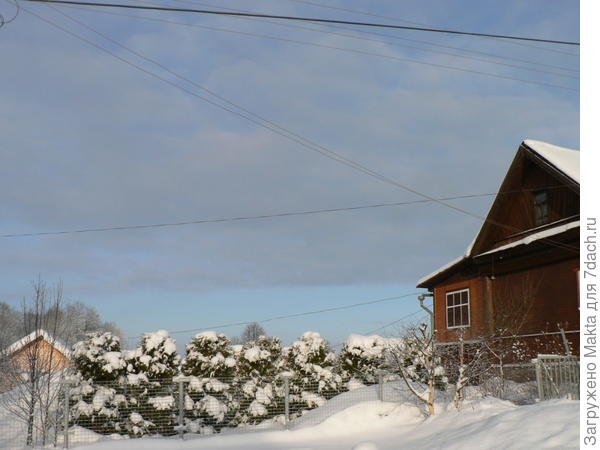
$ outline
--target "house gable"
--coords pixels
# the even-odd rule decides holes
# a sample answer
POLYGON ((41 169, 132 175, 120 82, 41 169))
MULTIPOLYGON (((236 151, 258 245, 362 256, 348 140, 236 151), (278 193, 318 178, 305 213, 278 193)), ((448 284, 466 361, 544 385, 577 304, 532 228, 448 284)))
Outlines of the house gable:
POLYGON ((54 370, 66 368, 70 364, 71 352, 65 345, 44 330, 39 329, 22 338, 11 345, 4 350, 5 353, 16 366, 26 370, 32 359, 38 360, 39 365, 47 370, 54 370))
POLYGON ((473 266, 473 259, 481 260, 481 256, 502 248, 519 243, 531 250, 542 245, 546 242, 565 239, 572 241, 572 235, 578 233, 579 207, 579 152, 538 141, 525 140, 521 144, 510 166, 489 212, 478 234, 462 256, 458 258, 419 280, 416 286, 433 290, 434 286, 458 276, 463 277, 469 272, 479 272, 473 266), (544 206, 536 202, 540 199, 546 201, 544 206), (542 212, 543 220, 535 219, 542 212), (569 230, 566 236, 558 235, 569 230), (530 245, 537 238, 536 245, 530 245))
MULTIPOLYGON (((551 227, 557 226, 564 222, 578 220, 579 212, 579 184, 527 145, 525 140, 520 147, 509 169, 485 221, 471 248, 471 255, 478 255, 551 227)), ((565 153, 576 151, 564 149, 565 153)))

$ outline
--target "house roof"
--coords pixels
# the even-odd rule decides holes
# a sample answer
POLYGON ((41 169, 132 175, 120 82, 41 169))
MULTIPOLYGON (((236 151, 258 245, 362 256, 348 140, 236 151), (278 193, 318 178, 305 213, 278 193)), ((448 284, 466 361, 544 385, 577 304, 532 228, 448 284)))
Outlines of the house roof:
POLYGON ((470 254, 464 254, 442 266, 435 271, 418 280, 417 287, 419 287, 423 284, 439 275, 447 270, 452 268, 468 258, 470 254))
POLYGON ((50 334, 46 331, 42 329, 39 329, 34 331, 28 335, 23 337, 6 348, 6 353, 9 355, 13 354, 19 351, 25 347, 29 344, 41 338, 56 348, 59 352, 68 357, 71 357, 71 352, 66 345, 50 334))
POLYGON ((579 184, 580 182, 580 151, 558 146, 541 141, 526 139, 523 144, 540 156, 555 168, 579 184))
MULTIPOLYGON (((531 151, 556 170, 564 175, 578 185, 580 184, 580 151, 558 146, 541 141, 527 139, 522 142, 520 147, 524 146, 531 151)), ((569 229, 574 228, 579 226, 579 221, 566 224, 562 223, 556 227, 548 228, 543 231, 529 235, 517 241, 510 243, 487 252, 481 254, 487 254, 504 250, 521 245, 526 245, 532 242, 565 232, 569 229)), ((449 262, 433 272, 418 280, 417 287, 421 287, 446 272, 455 268, 473 256, 473 249, 478 236, 485 225, 485 220, 480 230, 466 250, 463 255, 449 262)))
POLYGON ((571 222, 555 226, 529 235, 519 240, 507 244, 479 254, 478 256, 486 255, 503 251, 507 249, 530 244, 539 240, 560 234, 572 229, 580 227, 580 220, 571 222))

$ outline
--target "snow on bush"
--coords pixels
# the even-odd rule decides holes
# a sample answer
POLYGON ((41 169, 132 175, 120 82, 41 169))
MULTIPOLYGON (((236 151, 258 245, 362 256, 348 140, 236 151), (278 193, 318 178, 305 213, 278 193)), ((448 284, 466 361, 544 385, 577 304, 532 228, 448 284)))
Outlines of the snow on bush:
POLYGON ((236 392, 240 399, 240 407, 236 419, 236 423, 251 424, 256 424, 266 419, 272 418, 283 411, 283 401, 284 393, 279 375, 281 371, 282 348, 279 338, 274 337, 260 336, 256 340, 247 342, 240 351, 235 380, 236 392))
POLYGON ((345 342, 338 357, 338 363, 340 374, 346 385, 349 390, 358 388, 364 385, 370 385, 378 382, 377 373, 384 365, 386 361, 386 357, 385 353, 388 346, 388 340, 378 335, 366 336, 355 334, 351 334, 345 342))
POLYGON ((290 408, 294 416, 299 416, 306 410, 322 405, 325 401, 340 391, 342 384, 342 377, 335 372, 336 355, 329 347, 328 343, 316 332, 309 331, 304 334, 288 348, 284 349, 283 368, 291 373, 290 386, 290 408))
POLYGON ((127 353, 126 358, 127 365, 125 383, 127 391, 127 409, 130 413, 126 418, 123 425, 126 431, 133 436, 139 436, 150 433, 158 433, 164 435, 175 434, 174 428, 176 424, 175 399, 174 386, 172 380, 179 372, 180 358, 177 352, 175 341, 170 337, 167 331, 160 330, 156 332, 144 334, 138 347, 134 350, 127 353))
POLYGON ((84 340, 75 344, 73 351, 73 361, 76 373, 71 377, 70 402, 74 425, 80 425, 101 434, 111 434, 121 430, 121 418, 120 407, 126 402, 121 387, 125 364, 121 350, 119 338, 108 332, 102 333, 89 333, 84 340))
POLYGON ((219 430, 233 419, 238 409, 238 405, 233 396, 231 386, 235 373, 237 361, 234 351, 229 340, 225 335, 211 331, 206 331, 196 335, 186 347, 186 356, 182 365, 182 372, 189 377, 186 399, 186 424, 189 430, 205 430, 209 427, 219 430))

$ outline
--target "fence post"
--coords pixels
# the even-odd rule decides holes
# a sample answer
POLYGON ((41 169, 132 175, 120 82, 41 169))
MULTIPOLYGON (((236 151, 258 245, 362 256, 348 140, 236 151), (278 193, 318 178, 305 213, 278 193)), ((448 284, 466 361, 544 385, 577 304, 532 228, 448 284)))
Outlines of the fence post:
POLYGON ((185 426, 184 423, 184 416, 185 398, 184 383, 189 380, 189 378, 180 373, 172 379, 172 383, 177 383, 178 387, 178 424, 175 428, 179 435, 180 439, 184 439, 185 426))
POLYGON ((284 381, 284 410, 285 424, 286 428, 289 427, 290 419, 290 407, 290 378, 291 374, 287 373, 283 373, 282 377, 284 381))
POLYGON ((178 382, 179 394, 179 410, 178 423, 179 429, 180 439, 184 440, 184 384, 183 379, 180 378, 178 382))
POLYGON ((538 358, 537 358, 532 360, 532 361, 535 365, 536 379, 538 390, 538 396, 540 401, 544 401, 544 395, 543 380, 541 372, 540 362, 538 358))
POLYGON ((563 328, 559 328, 562 340, 565 350, 566 355, 569 357, 571 356, 571 352, 570 350, 568 341, 566 337, 566 334, 563 328))
POLYGON ((378 400, 380 401, 384 401, 384 378, 385 372, 383 371, 379 371, 377 372, 378 378, 378 400))
POLYGON ((69 420, 70 410, 69 406, 70 398, 70 388, 68 382, 63 383, 64 389, 64 400, 63 409, 64 407, 63 414, 64 414, 63 421, 63 448, 68 449, 69 447, 69 437, 68 433, 69 427, 69 420))

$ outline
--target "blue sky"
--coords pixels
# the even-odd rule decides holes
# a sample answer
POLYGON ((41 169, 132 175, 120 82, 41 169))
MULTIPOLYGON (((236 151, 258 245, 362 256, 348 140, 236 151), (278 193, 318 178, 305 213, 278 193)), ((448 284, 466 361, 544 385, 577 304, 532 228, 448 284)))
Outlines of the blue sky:
MULTIPOLYGON (((574 148, 579 147, 578 49, 537 44, 524 46, 485 39, 378 30, 387 37, 306 24, 300 29, 258 20, 135 12, 129 14, 186 23, 192 27, 64 7, 58 10, 247 109, 419 191, 437 197, 495 192, 521 140, 534 138, 574 148), (479 74, 435 67, 431 64, 487 73, 479 74), (459 57, 492 59, 504 66, 459 57), (545 85, 505 79, 517 78, 545 85)), ((22 11, 16 20, 0 29, 0 98, 0 160, 0 234, 241 216, 414 200, 418 196, 363 175, 158 80, 22 11)), ((266 318, 414 292, 416 280, 462 253, 480 227, 480 221, 432 203, 317 215, 159 229, 0 240, 0 300, 15 304, 31 292, 30 281, 39 275, 50 282, 63 279, 66 298, 88 302, 132 336, 160 328, 176 330, 266 318)), ((268 0, 247 2, 229 1, 214 2, 219 7, 285 14, 390 22, 401 20, 440 27, 571 40, 579 39, 579 2, 551 1, 413 1, 401 2, 268 0), (316 5, 365 11, 371 16, 316 5)), ((335 344, 351 332, 366 332, 419 309, 415 298, 266 324, 267 331, 289 342, 306 330, 317 330, 335 344)), ((23 4, 24 8, 188 90, 207 95, 194 86, 132 54, 45 5, 23 4)), ((452 201, 477 215, 485 215, 492 196, 452 201)), ((9 3, 0 5, 0 13, 10 18, 14 10, 9 3)), ((178 0, 177 5, 206 7, 206 3, 178 0)), ((222 330, 235 336, 241 327, 222 330)))

